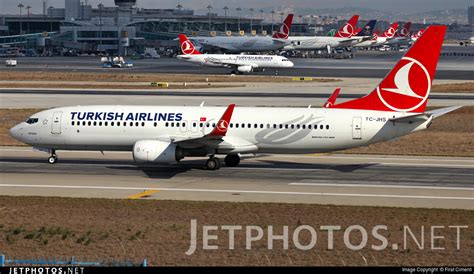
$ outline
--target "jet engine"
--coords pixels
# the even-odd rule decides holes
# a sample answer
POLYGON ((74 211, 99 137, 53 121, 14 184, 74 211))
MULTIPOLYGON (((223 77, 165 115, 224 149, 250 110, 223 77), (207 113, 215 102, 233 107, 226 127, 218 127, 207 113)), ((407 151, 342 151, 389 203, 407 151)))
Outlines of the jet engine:
POLYGON ((240 66, 237 68, 238 72, 242 73, 246 73, 254 71, 253 70, 252 66, 248 65, 244 65, 246 66, 240 66))
POLYGON ((133 150, 133 157, 136 162, 142 162, 165 163, 173 163, 177 162, 183 158, 183 153, 182 149, 171 143, 155 140, 143 140, 135 143, 133 150))

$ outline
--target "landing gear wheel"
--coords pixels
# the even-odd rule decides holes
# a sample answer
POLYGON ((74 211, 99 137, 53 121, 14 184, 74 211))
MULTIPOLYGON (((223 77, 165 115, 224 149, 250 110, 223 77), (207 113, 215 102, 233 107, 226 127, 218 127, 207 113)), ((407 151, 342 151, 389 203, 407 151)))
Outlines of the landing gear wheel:
POLYGON ((220 162, 218 158, 213 157, 206 161, 205 168, 209 170, 216 170, 220 169, 220 162))
POLYGON ((50 164, 54 164, 57 163, 58 158, 57 157, 56 155, 52 155, 54 156, 50 156, 48 159, 48 163, 50 164))
POLYGON ((226 156, 224 160, 226 166, 229 167, 234 167, 238 166, 240 162, 240 158, 239 155, 234 154, 230 154, 226 156))

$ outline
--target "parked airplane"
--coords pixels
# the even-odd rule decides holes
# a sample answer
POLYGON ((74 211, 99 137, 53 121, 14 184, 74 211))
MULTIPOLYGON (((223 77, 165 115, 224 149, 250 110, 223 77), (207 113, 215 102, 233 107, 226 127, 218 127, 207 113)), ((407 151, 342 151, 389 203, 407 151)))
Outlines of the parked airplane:
POLYGON ((430 26, 373 91, 367 96, 322 108, 236 107, 233 103, 226 107, 184 106, 122 106, 114 105, 61 107, 38 112, 10 130, 11 136, 25 143, 50 152, 49 163, 57 163, 57 150, 66 150, 131 151, 136 162, 157 163, 174 163, 191 156, 209 156, 205 166, 210 171, 220 168, 220 161, 215 155, 225 155, 225 164, 230 167, 239 165, 241 153, 316 153, 333 151, 363 146, 396 138, 428 128, 436 118, 460 107, 451 107, 426 111, 426 105, 447 26, 430 26))
POLYGON ((387 39, 387 40, 384 45, 396 46, 407 45, 411 43, 410 30, 412 22, 407 22, 395 36, 395 37, 391 39, 387 39))
POLYGON ((190 37, 191 40, 203 50, 210 52, 241 53, 242 52, 266 52, 275 51, 283 48, 287 44, 287 40, 291 27, 294 14, 289 14, 281 25, 272 37, 266 36, 227 36, 205 37, 200 36, 196 37, 190 37))
POLYGON ((423 27, 422 29, 421 29, 417 32, 412 34, 411 37, 411 42, 416 42, 417 39, 421 36, 424 31, 423 27))
POLYGON ((288 37, 289 44, 284 47, 283 50, 314 50, 327 49, 330 53, 332 48, 350 46, 353 41, 356 41, 360 38, 352 38, 354 30, 355 30, 359 16, 355 14, 349 21, 336 32, 334 36, 300 36, 288 37))
POLYGON ((380 35, 377 34, 379 33, 374 33, 373 38, 360 43, 355 45, 355 47, 363 47, 361 48, 370 47, 374 47, 379 46, 383 44, 389 39, 393 38, 395 36, 397 28, 398 28, 398 23, 392 23, 391 26, 380 35))
POLYGON ((177 58, 193 63, 205 66, 231 68, 233 73, 246 73, 256 71, 262 71, 267 68, 277 69, 282 68, 289 68, 294 66, 293 62, 285 57, 276 55, 247 55, 225 54, 201 54, 188 39, 185 34, 180 34, 179 37, 182 54, 177 56, 177 58))

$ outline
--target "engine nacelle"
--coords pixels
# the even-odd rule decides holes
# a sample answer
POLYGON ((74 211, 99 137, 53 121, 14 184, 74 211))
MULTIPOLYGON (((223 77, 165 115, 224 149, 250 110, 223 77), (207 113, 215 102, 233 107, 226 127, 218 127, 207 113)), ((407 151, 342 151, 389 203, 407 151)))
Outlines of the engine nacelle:
POLYGON ((244 66, 239 66, 237 69, 239 72, 244 73, 252 72, 253 70, 252 66, 246 65, 244 66))
POLYGON ((154 140, 143 140, 135 143, 133 150, 133 157, 136 162, 142 162, 165 163, 174 163, 178 161, 183 158, 182 150, 174 144, 167 142, 160 141, 154 140))

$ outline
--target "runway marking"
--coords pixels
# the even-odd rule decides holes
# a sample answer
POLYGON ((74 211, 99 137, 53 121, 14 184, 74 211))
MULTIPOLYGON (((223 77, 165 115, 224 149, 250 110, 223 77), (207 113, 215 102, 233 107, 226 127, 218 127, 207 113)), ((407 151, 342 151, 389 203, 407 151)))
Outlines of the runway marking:
MULTIPOLYGON (((193 189, 161 188, 147 188, 150 190, 184 192, 200 192, 223 193, 235 194, 233 193, 259 194, 293 195, 331 196, 354 197, 388 198, 396 198, 419 199, 449 200, 474 200, 474 197, 464 197, 434 196, 399 195, 381 194, 371 194, 349 193, 334 193, 312 192, 299 192, 277 191, 240 190, 210 189, 193 189)), ((94 186, 66 185, 30 185, 0 184, 0 187, 38 188, 48 188, 71 189, 90 189, 113 190, 141 190, 144 188, 134 187, 94 186)))
POLYGON ((145 191, 135 194, 128 196, 127 199, 139 199, 148 197, 154 194, 159 192, 159 190, 145 190, 145 191))
POLYGON ((357 184, 343 184, 333 183, 335 184, 329 183, 290 183, 287 185, 300 186, 308 186, 341 187, 352 187, 375 188, 399 188, 404 189, 402 188, 409 189, 424 189, 447 190, 465 190, 474 191, 474 187, 470 188, 466 187, 450 187, 428 186, 421 186, 399 185, 379 185, 357 184))
POLYGON ((421 163, 380 163, 380 165, 403 166, 424 166, 443 167, 462 168, 474 168, 474 165, 461 165, 443 164, 431 164, 425 163, 427 164, 421 163))
POLYGON ((427 174, 434 175, 445 175, 460 176, 474 176, 474 173, 429 173, 427 174))

